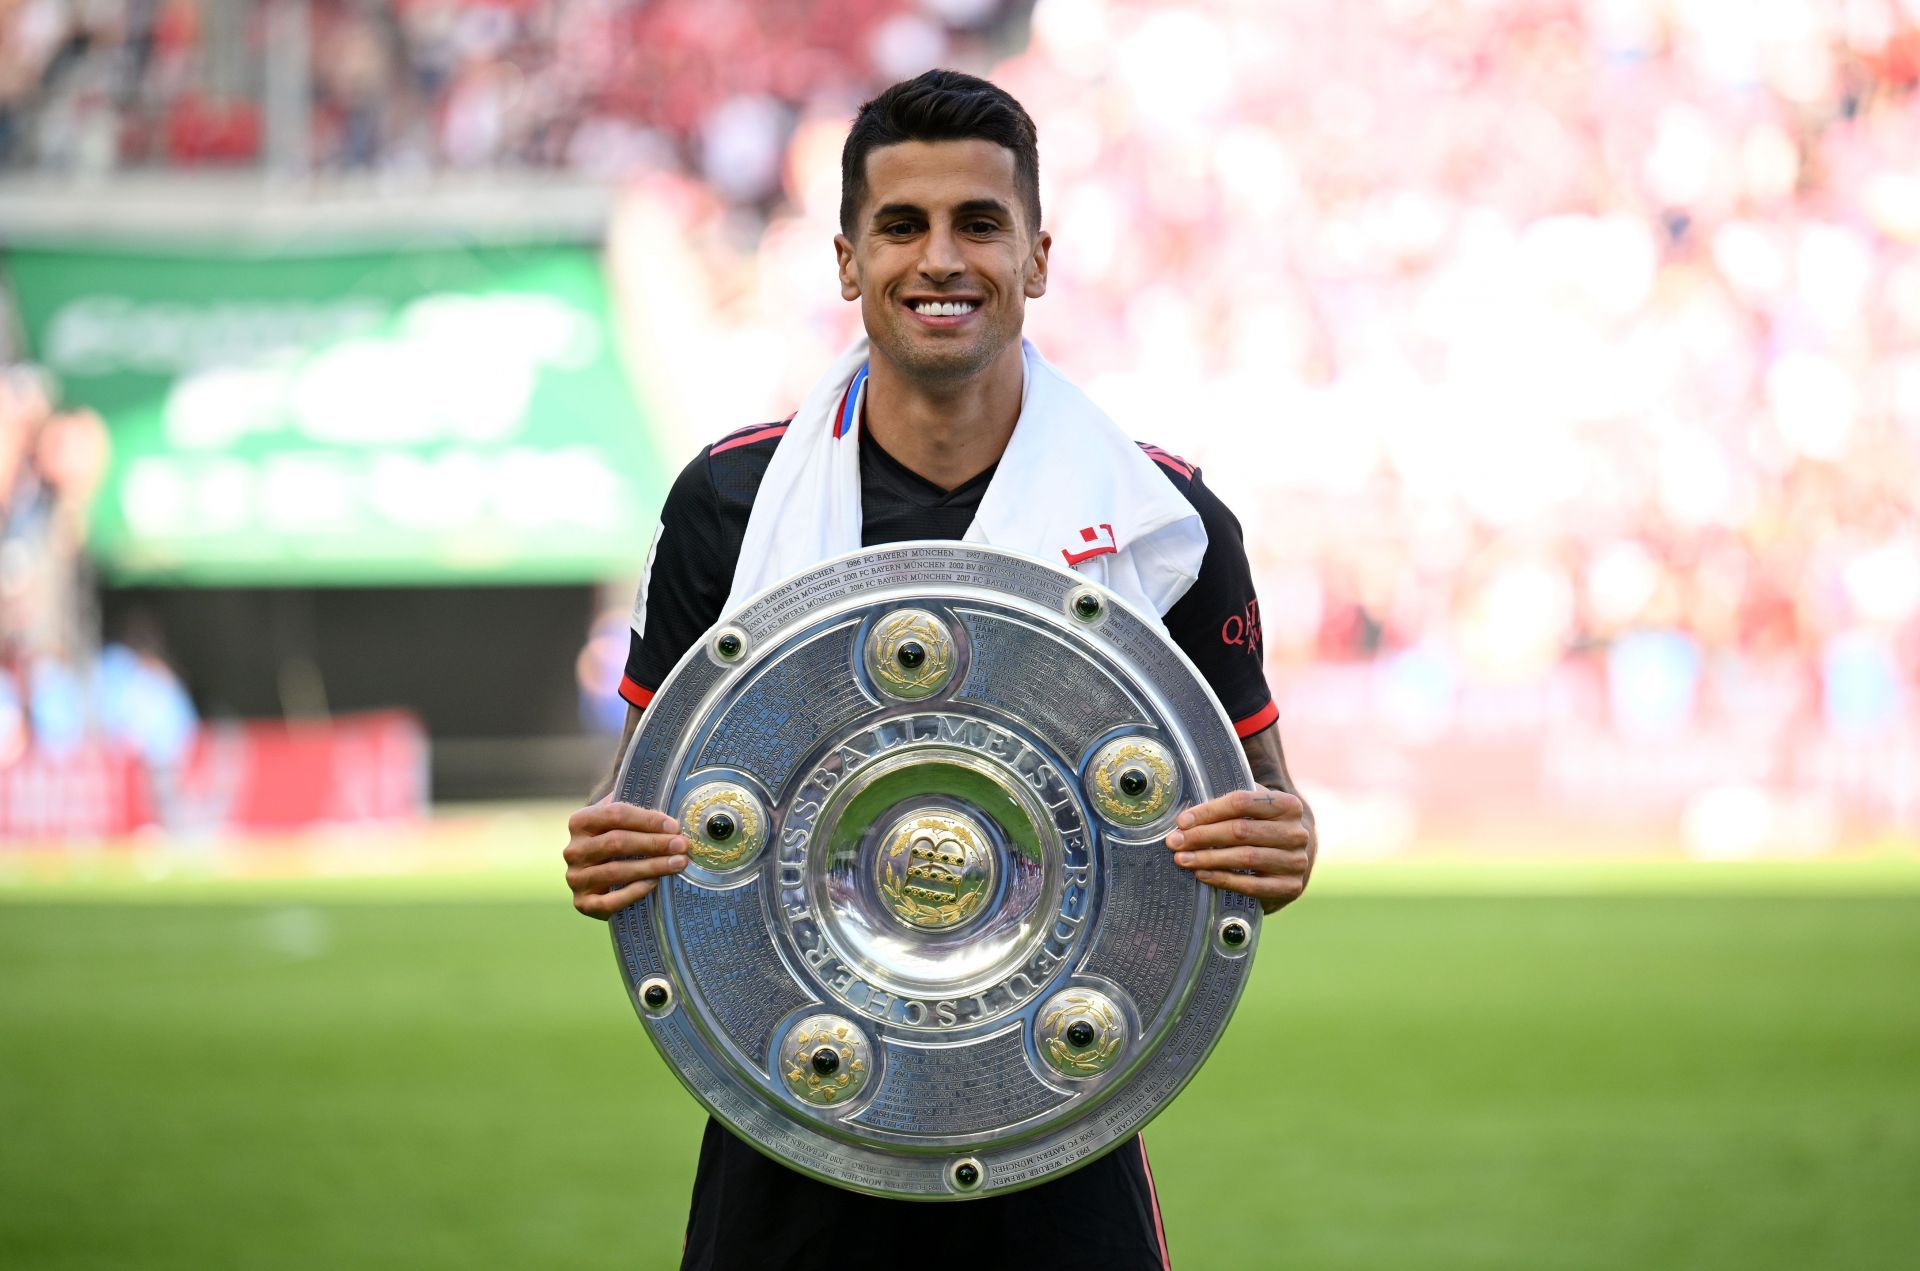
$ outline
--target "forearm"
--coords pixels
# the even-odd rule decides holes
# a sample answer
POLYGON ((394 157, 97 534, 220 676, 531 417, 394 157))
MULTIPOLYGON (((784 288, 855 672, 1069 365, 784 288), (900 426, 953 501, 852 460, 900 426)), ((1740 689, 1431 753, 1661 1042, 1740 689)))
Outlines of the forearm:
POLYGON ((608 773, 595 787, 588 801, 589 804, 597 804, 607 799, 612 793, 617 783, 626 751, 642 714, 640 709, 629 704, 620 742, 615 752, 608 773))
POLYGON ((1283 791, 1301 800, 1303 808, 1303 818, 1311 827, 1313 819, 1312 811, 1288 773, 1279 730, 1277 723, 1241 741, 1256 782, 1263 787, 1283 791))

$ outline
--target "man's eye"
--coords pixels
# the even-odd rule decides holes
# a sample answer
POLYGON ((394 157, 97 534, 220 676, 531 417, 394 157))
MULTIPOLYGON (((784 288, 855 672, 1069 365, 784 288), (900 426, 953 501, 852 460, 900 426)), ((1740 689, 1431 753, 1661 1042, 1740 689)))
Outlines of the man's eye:
POLYGON ((990 221, 976 221, 965 227, 967 232, 982 235, 994 233, 999 229, 998 224, 990 221))
POLYGON ((883 234, 896 237, 904 237, 915 232, 916 227, 913 223, 905 222, 895 222, 884 227, 883 234))

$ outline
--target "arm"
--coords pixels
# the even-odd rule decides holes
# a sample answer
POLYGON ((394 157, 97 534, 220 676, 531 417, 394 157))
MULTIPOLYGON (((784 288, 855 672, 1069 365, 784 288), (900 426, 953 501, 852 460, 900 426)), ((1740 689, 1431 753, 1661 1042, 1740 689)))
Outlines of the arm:
POLYGON ((569 820, 570 841, 562 853, 567 866, 567 880, 577 912, 604 920, 649 895, 661 878, 686 868, 688 844, 675 821, 663 812, 610 801, 624 752, 643 712, 630 704, 619 750, 611 772, 595 791, 592 803, 573 813, 569 820))
POLYGON ((1205 678, 1234 722, 1257 786, 1234 792, 1181 812, 1166 841, 1177 862, 1207 884, 1256 897, 1271 914, 1300 895, 1311 872, 1316 846, 1313 818, 1287 772, 1271 690, 1264 677, 1259 607, 1239 521, 1205 485, 1197 470, 1159 458, 1164 471, 1202 517, 1209 543, 1196 580, 1165 615, 1167 630, 1205 678))
POLYGON ((1175 853, 1175 862, 1212 886, 1256 897, 1270 914, 1301 896, 1308 882, 1318 850, 1313 815, 1289 777, 1277 725, 1242 740, 1258 787, 1249 791, 1235 791, 1182 812, 1165 842, 1175 853))
POLYGON ((622 692, 629 705, 619 747, 607 775, 595 786, 590 803, 569 817, 569 841, 563 853, 575 910, 603 920, 649 895, 661 879, 685 868, 690 844, 667 813, 614 801, 622 761, 652 693, 646 686, 660 684, 681 655, 717 617, 730 574, 726 565, 700 546, 723 539, 706 450, 681 472, 669 493, 636 596, 633 628, 622 692))
POLYGON ((639 708, 629 704, 619 744, 615 752, 611 768, 604 779, 596 785, 589 799, 589 804, 598 804, 608 799, 617 783, 623 759, 642 714, 639 708))

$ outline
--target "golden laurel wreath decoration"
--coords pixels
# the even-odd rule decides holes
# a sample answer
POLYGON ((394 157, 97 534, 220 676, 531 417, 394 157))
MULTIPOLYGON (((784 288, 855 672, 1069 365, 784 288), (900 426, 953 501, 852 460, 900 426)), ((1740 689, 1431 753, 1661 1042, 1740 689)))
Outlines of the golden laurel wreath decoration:
POLYGON ((1090 774, 1095 800, 1104 814, 1124 824, 1144 824, 1160 817, 1172 803, 1175 784, 1174 767, 1159 747, 1134 740, 1112 747, 1090 774), (1153 779, 1145 796, 1138 798, 1128 796, 1116 787, 1117 776, 1131 763, 1149 769, 1153 779))
POLYGON ((1041 1025, 1048 1035, 1045 1044, 1047 1058, 1057 1069, 1088 1075, 1103 1071, 1113 1059, 1121 1044, 1120 1020, 1113 1008, 1103 1002, 1067 994, 1042 1018, 1041 1025), (1076 1050, 1063 1038, 1069 1014, 1085 1014, 1099 1029, 1100 1039, 1094 1046, 1076 1050))
POLYGON ((951 674, 954 658, 954 645, 951 637, 940 624, 929 615, 916 611, 906 611, 892 615, 877 624, 872 639, 871 671, 884 689, 897 697, 918 699, 936 692, 951 674), (917 666, 905 667, 897 660, 901 647, 911 640, 921 647, 921 660, 917 666))
POLYGON ((759 809, 751 801, 740 798, 725 785, 718 784, 703 790, 697 790, 684 804, 678 818, 683 832, 692 843, 691 854, 701 865, 714 870, 724 870, 745 860, 757 850, 763 837, 763 820, 759 809), (704 828, 707 817, 714 811, 725 811, 733 815, 738 827, 730 840, 718 843, 706 837, 704 828))

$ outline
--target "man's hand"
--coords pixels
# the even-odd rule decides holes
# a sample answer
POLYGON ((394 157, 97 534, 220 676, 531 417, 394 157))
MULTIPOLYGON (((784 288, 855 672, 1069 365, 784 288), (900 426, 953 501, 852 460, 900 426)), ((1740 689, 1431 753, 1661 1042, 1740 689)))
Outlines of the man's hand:
POLYGON ((563 853, 574 906, 578 912, 604 920, 647 896, 661 879, 685 868, 689 844, 672 818, 659 811, 604 800, 575 811, 569 819, 570 840, 563 853))
POLYGON ((1318 849, 1311 810, 1293 789, 1286 771, 1277 728, 1271 727, 1243 742, 1257 780, 1269 783, 1251 791, 1236 791, 1183 811, 1165 841, 1180 866, 1192 870, 1203 883, 1259 898, 1264 912, 1272 913, 1301 896, 1308 882, 1318 849))

